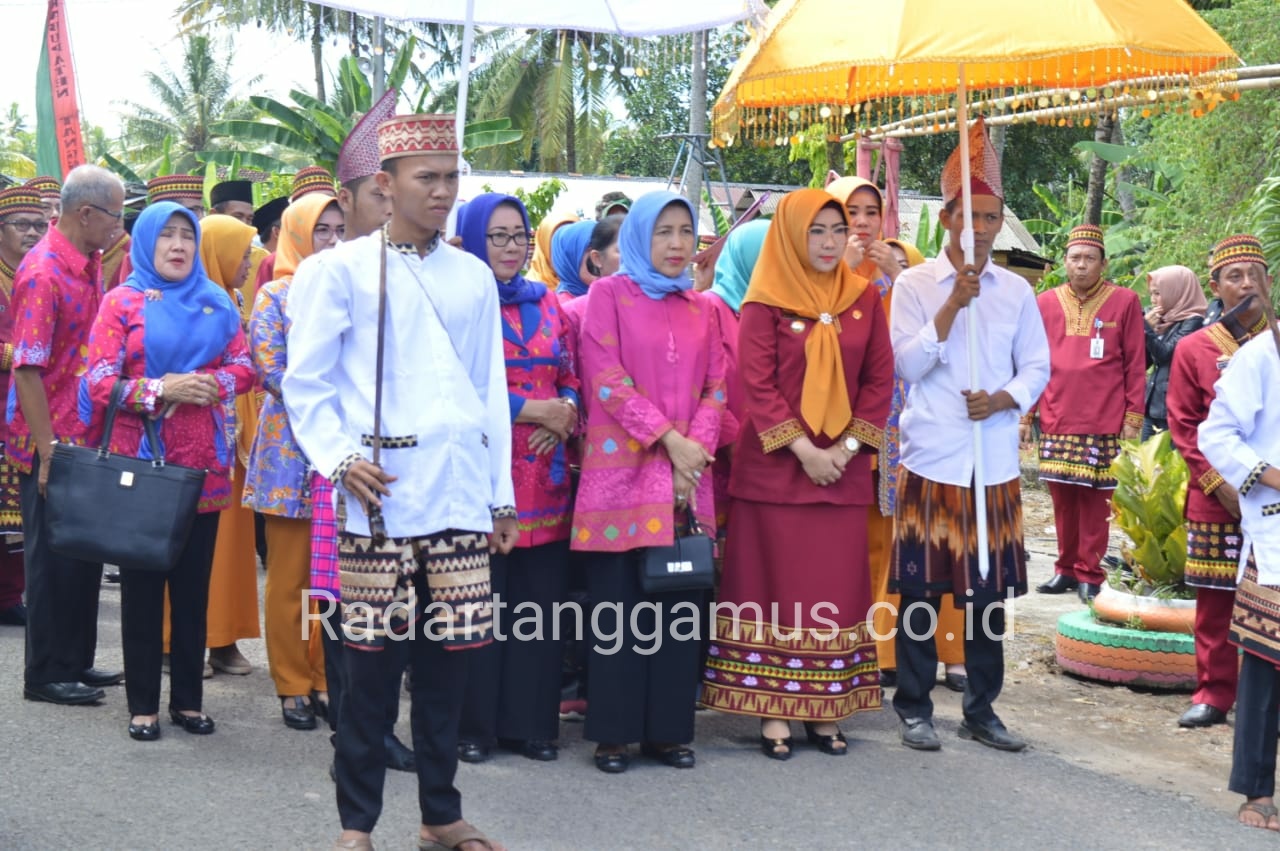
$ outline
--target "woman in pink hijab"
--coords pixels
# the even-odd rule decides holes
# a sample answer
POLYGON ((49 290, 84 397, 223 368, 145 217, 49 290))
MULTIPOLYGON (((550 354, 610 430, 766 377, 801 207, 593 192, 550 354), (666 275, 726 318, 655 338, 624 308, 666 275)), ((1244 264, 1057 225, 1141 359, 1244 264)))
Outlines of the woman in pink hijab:
POLYGON ((1177 341, 1202 327, 1208 306, 1200 281, 1192 270, 1184 266, 1166 266, 1149 273, 1147 279, 1151 305, 1145 316, 1145 335, 1148 368, 1153 367, 1147 382, 1142 437, 1144 441, 1158 431, 1167 430, 1166 396, 1172 359, 1177 341))

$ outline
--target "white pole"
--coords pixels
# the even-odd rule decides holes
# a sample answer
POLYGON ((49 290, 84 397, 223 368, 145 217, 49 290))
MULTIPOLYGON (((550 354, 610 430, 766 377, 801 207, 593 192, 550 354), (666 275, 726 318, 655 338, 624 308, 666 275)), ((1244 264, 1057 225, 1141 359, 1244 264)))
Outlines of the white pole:
POLYGON ((463 145, 467 112, 467 105, 469 82, 469 75, 474 36, 474 14, 475 0, 467 0, 461 55, 456 111, 457 119, 457 128, 459 151, 464 151, 463 145))
MULTIPOLYGON (((957 109, 959 120, 963 226, 961 241, 965 265, 971 265, 975 262, 968 121, 967 88, 964 77, 965 71, 963 63, 958 67, 957 109)), ((984 579, 988 578, 990 567, 989 561, 982 421, 973 421, 974 490, 977 549, 980 576, 984 579)), ((967 351, 971 391, 981 389, 979 371, 977 304, 971 302, 966 310, 967 351)))

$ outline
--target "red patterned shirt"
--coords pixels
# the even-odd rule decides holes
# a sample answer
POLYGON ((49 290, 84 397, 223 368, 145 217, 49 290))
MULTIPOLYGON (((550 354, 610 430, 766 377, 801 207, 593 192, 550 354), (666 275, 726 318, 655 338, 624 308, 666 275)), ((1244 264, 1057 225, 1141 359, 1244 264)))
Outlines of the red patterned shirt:
MULTIPOLYGON (((64 443, 83 444, 85 427, 78 414, 77 401, 80 376, 85 373, 89 332, 98 309, 101 289, 100 254, 84 255, 54 226, 26 255, 16 274, 10 308, 13 314, 13 368, 39 367, 48 402, 53 436, 64 443)), ((34 441, 17 400, 16 388, 11 387, 6 410, 10 436, 5 449, 12 466, 29 474, 35 451, 34 441)))

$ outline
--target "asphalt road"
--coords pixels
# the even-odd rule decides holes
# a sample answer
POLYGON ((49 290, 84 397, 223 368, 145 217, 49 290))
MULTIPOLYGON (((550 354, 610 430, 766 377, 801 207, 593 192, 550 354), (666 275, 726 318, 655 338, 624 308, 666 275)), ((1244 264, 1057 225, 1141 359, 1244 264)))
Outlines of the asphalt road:
MULTIPOLYGON (((960 697, 940 688, 934 692, 943 751, 930 755, 901 747, 891 710, 860 714, 843 725, 852 747, 849 756, 834 759, 804 745, 787 764, 768 760, 756 748, 757 725, 749 719, 699 712, 696 769, 679 772, 638 758, 625 775, 607 776, 595 770, 579 724, 563 724, 559 761, 538 764, 510 754, 459 771, 465 816, 512 849, 786 849, 797 848, 1168 849, 1275 848, 1277 836, 1235 825, 1233 814, 1168 791, 1158 775, 1142 786, 1076 766, 1034 746, 1019 755, 1002 753, 956 738, 960 697)), ((0 849, 327 849, 339 829, 327 768, 332 754, 326 731, 290 731, 282 725, 261 641, 241 642, 257 669, 245 678, 219 675, 206 683, 205 708, 219 723, 214 736, 193 737, 166 723, 159 743, 130 741, 123 687, 109 689, 105 703, 95 707, 63 707, 24 701, 21 689, 23 631, 0 626, 0 849)), ((411 849, 418 822, 414 777, 389 771, 384 814, 374 838, 379 849, 411 849)), ((98 665, 121 668, 118 587, 103 585, 98 665)), ((408 742, 407 700, 401 712, 401 738, 408 742)))

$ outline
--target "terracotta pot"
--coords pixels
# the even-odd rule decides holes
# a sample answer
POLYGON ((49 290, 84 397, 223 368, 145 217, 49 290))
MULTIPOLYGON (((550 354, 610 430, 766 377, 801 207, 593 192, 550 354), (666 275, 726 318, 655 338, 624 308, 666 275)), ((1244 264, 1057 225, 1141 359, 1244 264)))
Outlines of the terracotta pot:
POLYGON ((1100 592, 1093 602, 1094 613, 1098 620, 1127 627, 1136 616, 1144 630, 1188 634, 1194 634, 1195 600, 1164 599, 1142 596, 1116 589, 1104 583, 1100 592))

